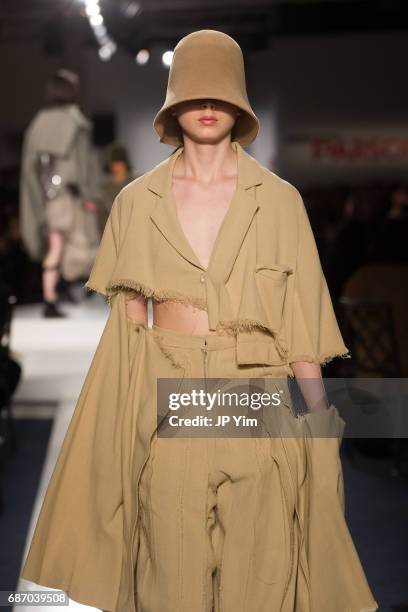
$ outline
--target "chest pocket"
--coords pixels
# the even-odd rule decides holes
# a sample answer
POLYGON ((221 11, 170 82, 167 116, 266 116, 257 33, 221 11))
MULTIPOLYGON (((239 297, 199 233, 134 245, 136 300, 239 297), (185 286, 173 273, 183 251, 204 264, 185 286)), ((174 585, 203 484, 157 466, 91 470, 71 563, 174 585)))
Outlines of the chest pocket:
POLYGON ((255 269, 255 281, 259 299, 259 304, 262 310, 262 315, 269 329, 284 343, 283 315, 283 311, 287 287, 287 279, 288 275, 293 273, 293 269, 289 265, 276 263, 262 264, 257 263, 255 269))

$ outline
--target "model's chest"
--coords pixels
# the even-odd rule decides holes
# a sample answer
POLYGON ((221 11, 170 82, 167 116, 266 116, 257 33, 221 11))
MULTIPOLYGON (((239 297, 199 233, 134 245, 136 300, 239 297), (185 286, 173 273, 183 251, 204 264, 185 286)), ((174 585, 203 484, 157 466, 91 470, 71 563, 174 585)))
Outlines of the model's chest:
POLYGON ((268 199, 253 188, 249 190, 238 187, 219 228, 211 253, 208 266, 204 266, 183 230, 168 190, 161 196, 156 195, 149 203, 145 198, 135 199, 132 206, 122 211, 119 221, 121 230, 117 248, 117 260, 106 288, 109 294, 121 290, 133 290, 157 301, 171 300, 190 304, 207 311, 209 329, 237 333, 237 363, 254 363, 280 366, 284 362, 286 347, 284 319, 290 320, 291 294, 289 287, 296 266, 297 232, 293 211, 277 198, 268 199))
POLYGON ((206 187, 188 179, 174 179, 169 196, 169 202, 173 209, 181 229, 202 266, 208 268, 217 239, 232 202, 236 188, 236 177, 226 177, 206 187))
POLYGON ((221 201, 217 202, 211 198, 204 203, 202 199, 189 201, 187 192, 173 196, 170 190, 162 197, 151 198, 151 202, 135 202, 129 215, 121 220, 121 233, 118 258, 114 273, 117 279, 131 278, 148 284, 152 291, 162 288, 179 287, 186 294, 195 295, 205 298, 209 281, 219 296, 219 286, 233 283, 237 290, 244 290, 248 280, 252 281, 257 268, 273 268, 282 265, 293 268, 295 264, 297 241, 297 230, 292 213, 277 201, 266 201, 257 194, 239 188, 232 195, 226 191, 221 201))

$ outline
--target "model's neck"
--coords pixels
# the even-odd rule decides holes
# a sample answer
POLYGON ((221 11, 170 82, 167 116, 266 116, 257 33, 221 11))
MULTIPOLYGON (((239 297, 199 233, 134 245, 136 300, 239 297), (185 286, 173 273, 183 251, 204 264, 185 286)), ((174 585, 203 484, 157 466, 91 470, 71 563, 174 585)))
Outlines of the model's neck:
POLYGON ((237 173, 237 155, 232 145, 230 138, 223 140, 216 144, 202 143, 197 143, 184 137, 184 149, 175 162, 174 175, 180 177, 189 178, 203 184, 211 184, 226 176, 235 176, 237 173))

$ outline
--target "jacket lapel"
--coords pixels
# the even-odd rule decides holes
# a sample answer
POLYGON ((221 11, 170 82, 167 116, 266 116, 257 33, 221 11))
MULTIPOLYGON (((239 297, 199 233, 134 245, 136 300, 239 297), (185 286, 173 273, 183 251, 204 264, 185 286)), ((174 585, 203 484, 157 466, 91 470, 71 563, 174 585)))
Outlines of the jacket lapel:
POLYGON ((183 147, 179 147, 165 160, 152 171, 147 183, 147 188, 157 195, 156 203, 150 215, 152 221, 170 244, 175 248, 180 255, 195 266, 209 273, 220 280, 225 280, 228 276, 240 249, 243 240, 255 213, 260 206, 250 189, 262 183, 262 170, 257 161, 248 154, 238 142, 234 141, 232 144, 238 155, 238 174, 237 189, 218 234, 211 257, 208 270, 202 266, 189 243, 178 220, 176 209, 171 197, 171 183, 174 165, 177 158, 183 151, 183 147))
POLYGON ((178 156, 183 152, 183 147, 179 147, 176 151, 154 169, 147 184, 147 188, 158 196, 154 207, 150 215, 151 219, 165 238, 178 252, 183 257, 195 266, 202 267, 190 245, 180 225, 171 197, 170 191, 174 165, 178 156))

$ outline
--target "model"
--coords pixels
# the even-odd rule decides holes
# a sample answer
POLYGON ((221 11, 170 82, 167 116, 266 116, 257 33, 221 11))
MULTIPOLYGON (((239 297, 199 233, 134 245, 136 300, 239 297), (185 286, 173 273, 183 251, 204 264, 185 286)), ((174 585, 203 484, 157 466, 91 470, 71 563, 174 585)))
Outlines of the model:
POLYGON ((106 296, 110 305, 109 317, 82 390, 47 492, 22 576, 39 584, 64 589, 74 600, 111 612, 368 612, 379 609, 369 587, 344 518, 344 493, 339 450, 344 424, 334 405, 327 406, 319 367, 336 356, 348 357, 336 320, 305 207, 297 189, 261 165, 242 148, 255 139, 260 126, 247 98, 242 51, 231 37, 219 31, 201 30, 182 38, 174 50, 166 99, 153 124, 162 142, 178 147, 168 158, 124 188, 115 199, 87 287, 106 296), (157 379, 206 380, 221 377, 287 381, 289 377, 316 379, 305 396, 310 412, 299 419, 292 413, 290 393, 283 383, 282 403, 276 410, 280 431, 269 437, 166 437, 158 435, 157 379), (153 298, 154 327, 147 326, 146 298, 153 298), (323 437, 305 436, 306 432, 332 432, 323 437))
POLYGON ((67 315, 58 308, 58 285, 60 280, 71 281, 80 278, 87 278, 95 256, 98 234, 92 199, 97 175, 91 142, 91 122, 84 116, 79 106, 80 81, 77 74, 62 67, 52 75, 47 84, 44 107, 39 110, 30 122, 24 134, 20 183, 20 222, 23 242, 31 259, 42 262, 43 313, 45 317, 61 317, 67 315), (82 212, 82 206, 92 212, 82 212), (88 218, 81 223, 83 216, 88 218))

